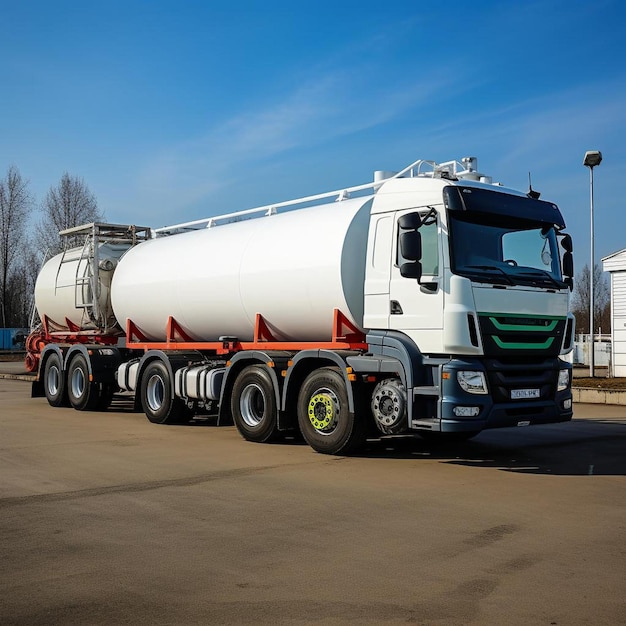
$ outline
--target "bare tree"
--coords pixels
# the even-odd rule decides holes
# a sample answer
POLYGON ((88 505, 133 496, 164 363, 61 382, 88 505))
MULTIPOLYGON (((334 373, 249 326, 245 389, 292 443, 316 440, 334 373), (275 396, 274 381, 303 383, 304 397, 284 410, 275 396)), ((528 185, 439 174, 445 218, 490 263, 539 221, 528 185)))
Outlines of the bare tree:
POLYGON ((9 278, 8 290, 11 295, 11 317, 9 321, 9 326, 24 328, 30 325, 34 302, 34 289, 37 276, 41 267, 42 255, 35 252, 35 248, 25 239, 22 253, 9 278))
POLYGON ((5 177, 0 182, 0 322, 4 327, 17 322, 13 305, 14 301, 11 290, 15 283, 13 274, 24 250, 23 246, 26 234, 26 222, 32 207, 32 199, 28 189, 28 181, 23 179, 17 167, 10 166, 5 177))
POLYGON ((99 212, 96 199, 87 186, 81 178, 71 176, 66 172, 62 177, 58 185, 50 188, 44 200, 42 208, 43 216, 37 227, 37 233, 40 245, 51 253, 59 252, 63 247, 58 232, 79 225, 105 220, 104 215, 99 212))
MULTIPOLYGON (((610 287, 606 275, 598 264, 594 265, 594 333, 600 327, 604 333, 610 332, 611 325, 610 314, 610 287)), ((590 292, 590 277, 589 266, 585 265, 575 281, 572 303, 572 310, 576 319, 577 333, 589 333, 590 292)))

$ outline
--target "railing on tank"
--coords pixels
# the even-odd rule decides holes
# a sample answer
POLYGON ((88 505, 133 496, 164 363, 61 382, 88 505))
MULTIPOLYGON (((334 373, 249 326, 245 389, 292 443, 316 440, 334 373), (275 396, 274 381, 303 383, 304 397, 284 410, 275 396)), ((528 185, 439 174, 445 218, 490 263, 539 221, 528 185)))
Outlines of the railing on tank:
POLYGON ((101 244, 123 244, 131 247, 150 238, 150 228, 133 225, 112 224, 95 222, 66 229, 59 233, 65 244, 62 258, 57 271, 57 279, 62 264, 68 261, 75 261, 74 257, 66 260, 66 255, 73 246, 82 247, 76 268, 75 285, 75 307, 84 309, 90 319, 96 322, 101 318, 98 301, 99 296, 100 272, 100 266, 99 249, 101 244))
POLYGON ((167 236, 193 230, 198 230, 232 222, 239 221, 244 218, 252 218, 275 215, 281 209, 288 209, 307 208, 315 205, 321 201, 334 198, 337 203, 348 199, 354 194, 371 189, 375 192, 386 181, 399 178, 432 177, 455 179, 470 177, 476 179, 483 176, 476 172, 476 158, 468 157, 461 162, 455 161, 450 161, 438 164, 434 161, 419 159, 400 171, 364 184, 296 199, 200 219, 158 228, 152 230, 153 237, 167 236), (431 171, 422 171, 422 167, 429 167, 431 171))

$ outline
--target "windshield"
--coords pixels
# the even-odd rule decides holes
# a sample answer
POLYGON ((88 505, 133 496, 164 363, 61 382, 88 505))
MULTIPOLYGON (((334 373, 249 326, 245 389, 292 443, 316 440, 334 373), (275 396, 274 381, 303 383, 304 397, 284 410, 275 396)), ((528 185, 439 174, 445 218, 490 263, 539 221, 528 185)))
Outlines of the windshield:
POLYGON ((562 279, 556 233, 553 226, 536 221, 476 212, 463 212, 449 211, 449 220, 452 271, 476 281, 515 285, 530 285, 562 289, 566 286, 562 279))

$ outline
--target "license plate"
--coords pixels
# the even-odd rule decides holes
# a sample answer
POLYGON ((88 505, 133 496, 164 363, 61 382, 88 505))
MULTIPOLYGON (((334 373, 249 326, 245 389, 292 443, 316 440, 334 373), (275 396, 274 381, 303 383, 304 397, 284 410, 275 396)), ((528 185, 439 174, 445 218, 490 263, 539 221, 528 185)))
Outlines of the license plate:
POLYGON ((525 399, 540 398, 540 389, 512 389, 511 392, 511 399, 525 399))

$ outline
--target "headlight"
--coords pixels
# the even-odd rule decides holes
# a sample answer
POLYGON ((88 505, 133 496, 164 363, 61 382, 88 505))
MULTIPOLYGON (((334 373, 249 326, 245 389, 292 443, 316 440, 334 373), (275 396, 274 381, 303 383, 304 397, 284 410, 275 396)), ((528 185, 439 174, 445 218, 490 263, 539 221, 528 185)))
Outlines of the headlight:
POLYGON ((557 390, 560 391, 567 389, 570 383, 570 375, 568 369, 561 369, 559 372, 557 390))
POLYGON ((465 391, 474 394, 488 394, 485 376, 483 372, 475 371, 457 371, 457 380, 461 388, 465 391))

